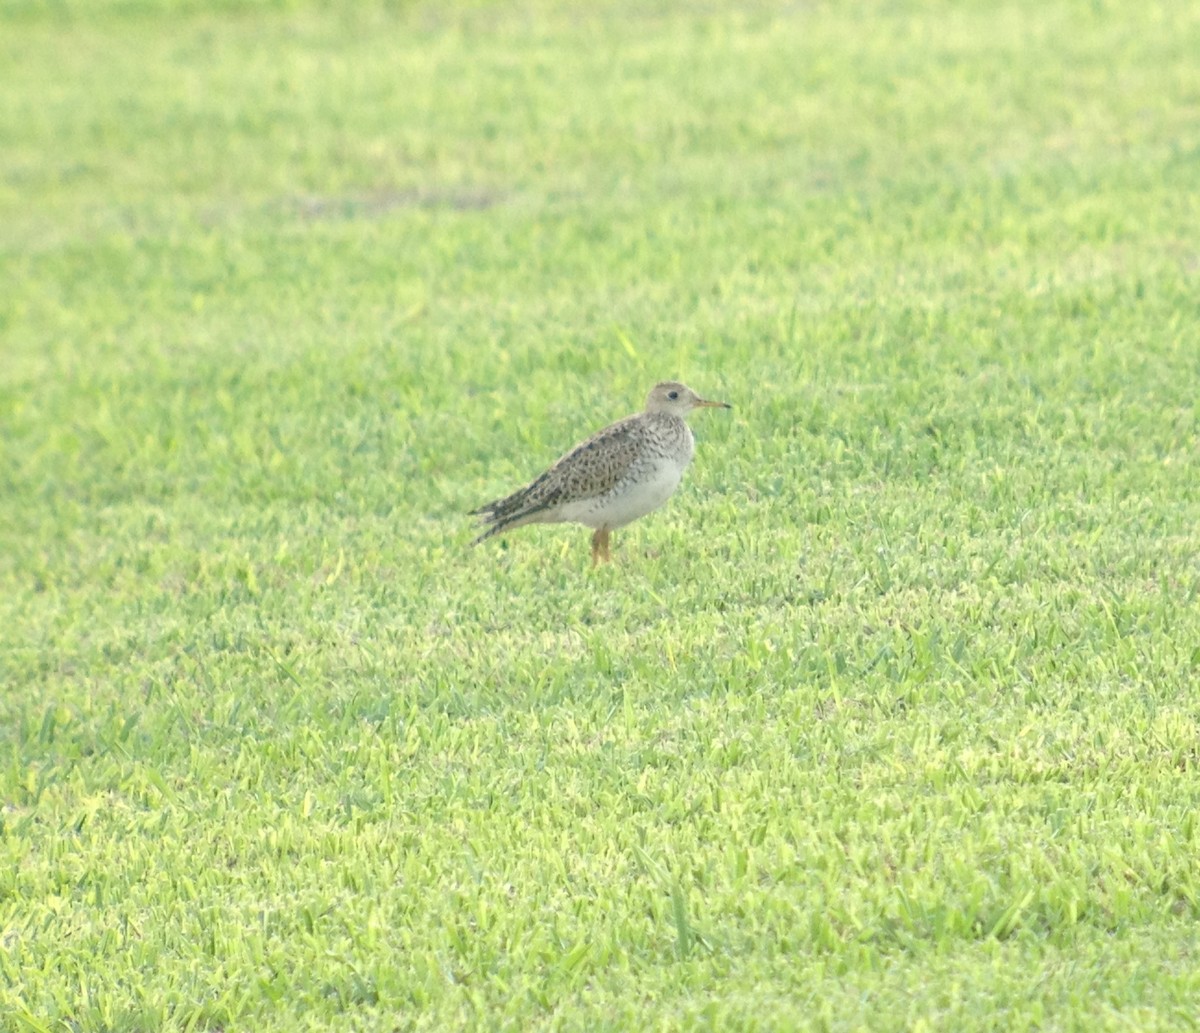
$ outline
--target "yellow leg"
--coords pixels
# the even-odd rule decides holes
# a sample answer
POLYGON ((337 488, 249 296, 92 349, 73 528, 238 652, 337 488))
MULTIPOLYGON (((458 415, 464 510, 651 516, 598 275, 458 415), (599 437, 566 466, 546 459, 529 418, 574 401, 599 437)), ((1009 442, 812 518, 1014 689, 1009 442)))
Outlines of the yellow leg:
POLYGON ((611 560, 610 549, 610 530, 598 529, 593 533, 592 546, 592 557, 593 567, 611 560))

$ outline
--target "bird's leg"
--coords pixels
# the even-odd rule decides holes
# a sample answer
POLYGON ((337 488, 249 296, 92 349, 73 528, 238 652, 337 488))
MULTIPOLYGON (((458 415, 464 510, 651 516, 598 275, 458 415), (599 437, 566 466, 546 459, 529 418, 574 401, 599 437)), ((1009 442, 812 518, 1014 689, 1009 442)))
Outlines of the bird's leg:
POLYGON ((610 558, 609 549, 609 541, 610 531, 602 529, 598 529, 593 533, 592 546, 592 556, 593 566, 596 566, 603 562, 607 562, 610 558))
POLYGON ((605 562, 611 562, 611 532, 606 530, 603 537, 603 557, 605 562))

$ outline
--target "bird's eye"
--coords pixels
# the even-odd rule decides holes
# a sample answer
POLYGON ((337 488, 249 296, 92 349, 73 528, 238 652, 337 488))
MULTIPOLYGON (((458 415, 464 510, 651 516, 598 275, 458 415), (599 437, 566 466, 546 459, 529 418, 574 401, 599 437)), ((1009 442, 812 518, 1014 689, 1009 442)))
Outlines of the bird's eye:
POLYGON ((669 392, 667 396, 669 400, 677 400, 679 396, 679 392, 674 390, 669 392))

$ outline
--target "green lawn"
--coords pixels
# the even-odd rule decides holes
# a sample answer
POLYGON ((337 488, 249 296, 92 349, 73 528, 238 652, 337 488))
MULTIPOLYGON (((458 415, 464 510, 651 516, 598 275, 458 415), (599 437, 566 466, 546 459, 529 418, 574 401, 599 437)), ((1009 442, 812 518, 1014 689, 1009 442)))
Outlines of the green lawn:
POLYGON ((362 3, 161 0, 0 0, 0 1022, 10 1031, 597 1030, 1168 1030, 1195 1025, 1200 991, 1200 429, 1200 6, 1191 1, 760 3, 362 3), (696 461, 669 506, 614 536, 615 564, 592 571, 585 528, 533 526, 472 550, 468 509, 520 485, 582 436, 629 412, 665 377, 736 406, 695 415, 696 461))

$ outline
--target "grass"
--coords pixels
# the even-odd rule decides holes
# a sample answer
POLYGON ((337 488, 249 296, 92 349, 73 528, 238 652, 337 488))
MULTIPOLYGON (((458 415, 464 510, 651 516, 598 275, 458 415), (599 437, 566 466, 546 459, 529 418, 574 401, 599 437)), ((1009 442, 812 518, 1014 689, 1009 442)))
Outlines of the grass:
POLYGON ((564 5, 235 3, 5 0, 0 46, 0 1020, 5 1030, 606 1029, 1177 1029, 1195 1024, 1200 883, 1197 873, 1200 479, 1197 474, 1200 19, 1194 4, 878 2, 859 5, 564 5), (651 382, 669 375, 737 408, 696 415, 697 460, 669 506, 615 537, 616 564, 591 572, 584 529, 530 528, 472 551, 466 510, 522 482, 585 433, 637 407, 651 382))

